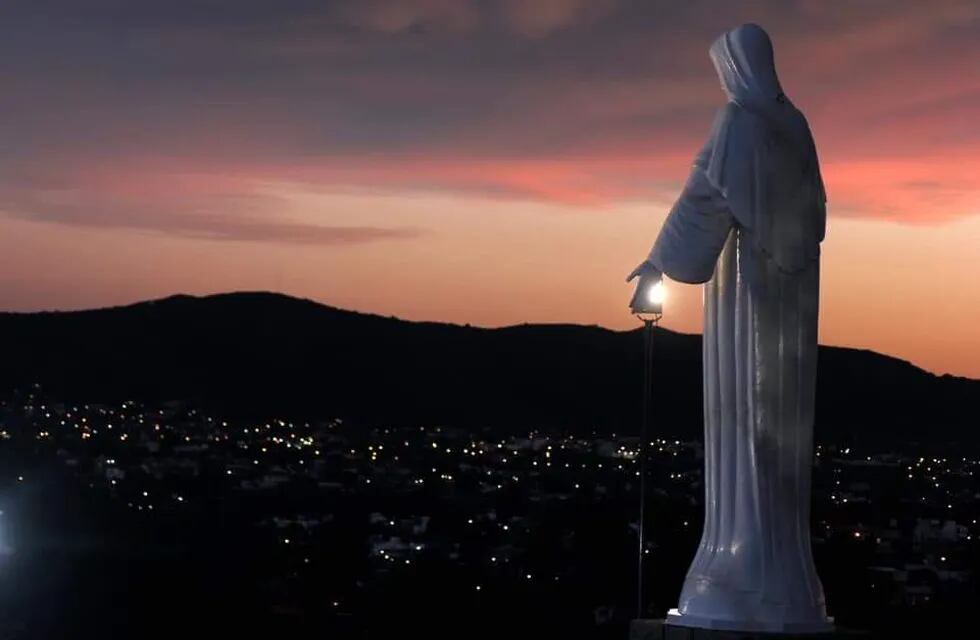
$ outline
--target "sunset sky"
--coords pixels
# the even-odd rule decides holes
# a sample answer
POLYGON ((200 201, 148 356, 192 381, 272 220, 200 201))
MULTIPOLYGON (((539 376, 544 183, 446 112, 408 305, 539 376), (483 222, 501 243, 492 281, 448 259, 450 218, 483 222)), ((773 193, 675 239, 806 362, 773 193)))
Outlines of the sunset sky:
MULTIPOLYGON (((525 322, 576 322, 621 329, 637 325, 626 309, 631 292, 623 277, 645 256, 723 97, 706 51, 716 35, 743 22, 758 22, 772 34, 782 86, 809 119, 822 161, 830 215, 823 256, 821 342, 885 351, 941 374, 980 375, 980 3, 909 0, 732 2, 619 0, 4 0, 0 16, 0 305, 5 310, 73 309, 120 304, 178 293, 273 290, 382 315, 493 326, 525 322)), ((700 288, 669 283, 665 327, 700 331, 700 288)))

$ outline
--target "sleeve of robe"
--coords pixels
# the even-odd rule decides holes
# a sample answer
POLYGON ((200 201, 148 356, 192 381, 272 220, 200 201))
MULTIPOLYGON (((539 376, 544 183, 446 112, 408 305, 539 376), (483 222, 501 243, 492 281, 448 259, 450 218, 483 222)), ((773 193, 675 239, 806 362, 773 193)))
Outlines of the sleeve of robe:
POLYGON ((724 197, 709 181, 704 169, 696 164, 693 168, 681 194, 671 209, 650 253, 648 259, 662 272, 674 280, 692 284, 707 282, 712 277, 718 257, 735 223, 734 218, 724 197))

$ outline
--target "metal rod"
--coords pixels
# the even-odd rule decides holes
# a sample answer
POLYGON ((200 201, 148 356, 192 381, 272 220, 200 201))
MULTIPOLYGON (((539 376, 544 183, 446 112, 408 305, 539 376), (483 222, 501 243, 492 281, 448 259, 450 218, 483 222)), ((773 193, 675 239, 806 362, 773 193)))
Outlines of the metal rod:
POLYGON ((643 564, 645 548, 645 520, 648 430, 651 415, 652 395, 653 344, 654 328, 657 318, 642 318, 644 323, 643 340, 643 386, 642 419, 638 452, 640 463, 638 543, 637 580, 637 618, 643 618, 643 564))

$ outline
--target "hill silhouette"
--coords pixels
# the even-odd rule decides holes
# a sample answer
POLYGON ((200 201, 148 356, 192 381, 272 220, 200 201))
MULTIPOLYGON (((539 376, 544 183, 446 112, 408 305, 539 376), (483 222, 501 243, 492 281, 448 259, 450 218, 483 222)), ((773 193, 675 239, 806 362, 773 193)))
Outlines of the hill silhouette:
MULTIPOLYGON (((181 295, 127 306, 84 311, 0 314, 1 388, 11 388, 36 382, 60 398, 90 401, 184 399, 233 417, 345 417, 375 424, 487 427, 500 432, 525 432, 530 428, 554 428, 575 432, 636 433, 641 403, 641 330, 614 331, 595 326, 544 324, 486 328, 404 320, 343 310, 273 293, 232 293, 202 297, 181 295)), ((976 441, 974 425, 980 408, 980 381, 932 374, 899 359, 864 350, 820 347, 818 383, 817 438, 831 438, 976 441)), ((658 329, 655 340, 656 432, 694 438, 701 433, 701 337, 658 329)))

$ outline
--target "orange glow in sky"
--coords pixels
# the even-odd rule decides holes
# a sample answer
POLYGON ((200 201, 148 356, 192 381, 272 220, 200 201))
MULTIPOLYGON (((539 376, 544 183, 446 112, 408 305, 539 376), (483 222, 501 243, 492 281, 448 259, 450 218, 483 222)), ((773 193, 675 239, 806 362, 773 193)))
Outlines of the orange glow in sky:
MULTIPOLYGON (((202 23, 198 14, 79 13, 63 23, 26 12, 12 17, 20 33, 3 46, 25 54, 0 56, 5 150, 0 151, 0 299, 5 310, 73 309, 126 303, 174 294, 272 289, 346 308, 402 317, 493 326, 524 322, 578 322, 623 329, 637 325, 626 309, 631 291, 623 278, 646 253, 723 98, 706 53, 713 36, 741 22, 756 21, 770 30, 785 91, 808 116, 820 153, 831 213, 823 253, 820 341, 878 350, 934 371, 980 378, 980 11, 973 1, 840 3, 830 10, 820 2, 664 3, 624 1, 530 3, 411 0, 400 3, 338 3, 330 10, 284 0, 238 14, 235 24, 202 23)), ((664 326, 683 331, 700 331, 701 288, 669 282, 664 326)))

